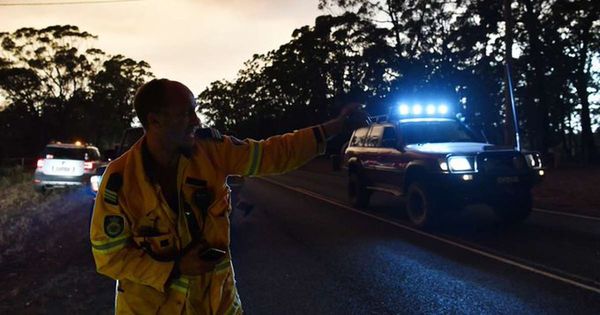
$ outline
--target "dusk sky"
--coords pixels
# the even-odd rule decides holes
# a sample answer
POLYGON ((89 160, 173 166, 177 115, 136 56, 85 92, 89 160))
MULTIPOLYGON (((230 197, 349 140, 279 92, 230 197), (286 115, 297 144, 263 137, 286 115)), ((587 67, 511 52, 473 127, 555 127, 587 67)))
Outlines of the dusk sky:
POLYGON ((315 17, 322 13, 317 9, 318 0, 149 0, 100 3, 59 5, 12 5, 19 4, 70 2, 74 0, 0 0, 0 32, 11 32, 22 27, 42 28, 50 25, 65 24, 74 25, 99 37, 93 45, 110 54, 122 54, 136 60, 145 60, 150 64, 155 75, 181 81, 198 94, 212 81, 222 79, 233 79, 243 63, 255 53, 263 53, 276 48, 290 40, 293 30, 305 25, 313 25, 315 17))

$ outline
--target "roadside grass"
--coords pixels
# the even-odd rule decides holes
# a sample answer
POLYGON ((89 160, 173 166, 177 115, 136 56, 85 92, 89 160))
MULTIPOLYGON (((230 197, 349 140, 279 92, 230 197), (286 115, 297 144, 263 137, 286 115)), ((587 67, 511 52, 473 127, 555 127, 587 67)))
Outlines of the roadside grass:
POLYGON ((28 236, 36 224, 46 224, 51 220, 54 215, 52 211, 48 211, 48 205, 54 201, 60 199, 61 193, 53 192, 46 194, 42 194, 34 191, 32 183, 32 171, 26 171, 19 167, 0 169, 0 264, 6 256, 12 253, 21 251, 28 236))
POLYGON ((550 169, 546 171, 546 175, 542 182, 533 189, 534 200, 536 207, 553 210, 569 212, 600 217, 600 167, 587 167, 550 169))

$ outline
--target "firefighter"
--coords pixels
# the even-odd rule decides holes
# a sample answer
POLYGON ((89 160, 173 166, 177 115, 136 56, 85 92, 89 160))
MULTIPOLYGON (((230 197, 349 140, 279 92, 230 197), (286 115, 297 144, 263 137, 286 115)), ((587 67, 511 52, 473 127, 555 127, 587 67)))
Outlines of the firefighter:
POLYGON ((146 132, 141 139, 120 157, 110 163, 103 177, 94 207, 90 233, 92 250, 98 272, 117 280, 115 309, 117 314, 241 314, 242 310, 239 296, 236 290, 230 251, 230 191, 225 181, 228 175, 252 176, 285 172, 297 168, 325 150, 326 140, 348 127, 348 116, 364 117, 357 103, 344 107, 339 117, 323 124, 258 141, 248 139, 243 141, 219 134, 216 129, 198 129, 199 121, 195 111, 196 102, 191 91, 181 83, 164 79, 155 79, 142 86, 137 92, 134 99, 135 111, 146 132))

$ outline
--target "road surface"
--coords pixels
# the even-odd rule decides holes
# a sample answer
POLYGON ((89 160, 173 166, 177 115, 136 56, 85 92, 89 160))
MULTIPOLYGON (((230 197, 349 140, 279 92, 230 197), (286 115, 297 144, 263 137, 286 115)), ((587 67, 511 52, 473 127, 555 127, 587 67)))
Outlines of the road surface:
MULTIPOLYGON (((246 314, 576 314, 600 314, 600 221, 537 211, 522 225, 510 228, 502 226, 482 206, 469 209, 440 229, 424 232, 410 228, 402 210, 402 200, 382 195, 374 196, 372 208, 365 211, 350 208, 345 200, 345 176, 341 173, 317 173, 301 170, 284 176, 250 179, 245 182, 239 197, 255 207, 248 213, 237 208, 232 215, 232 252, 238 286, 246 314)), ((45 208, 56 213, 51 219, 36 223, 18 248, 2 248, 0 302, 0 314, 111 314, 113 305, 114 281, 95 273, 87 233, 91 200, 83 189, 64 193, 45 208)))

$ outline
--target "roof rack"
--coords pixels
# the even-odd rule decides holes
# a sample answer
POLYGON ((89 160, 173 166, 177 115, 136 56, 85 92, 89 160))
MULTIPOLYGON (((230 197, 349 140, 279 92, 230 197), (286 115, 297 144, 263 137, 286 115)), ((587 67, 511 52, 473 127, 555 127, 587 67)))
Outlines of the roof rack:
POLYGON ((80 147, 84 148, 90 146, 94 146, 93 143, 85 142, 77 140, 79 141, 68 142, 62 141, 51 140, 47 145, 67 146, 73 146, 80 147))

